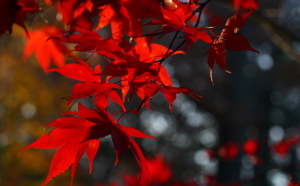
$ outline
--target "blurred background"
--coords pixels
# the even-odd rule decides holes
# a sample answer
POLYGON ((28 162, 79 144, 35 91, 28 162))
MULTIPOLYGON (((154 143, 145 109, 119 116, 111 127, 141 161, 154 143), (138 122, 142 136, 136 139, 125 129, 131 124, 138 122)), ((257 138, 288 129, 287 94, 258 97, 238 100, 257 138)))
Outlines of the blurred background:
MULTIPOLYGON (((169 58, 164 63, 176 86, 188 87, 203 96, 199 103, 184 95, 178 95, 171 114, 168 108, 168 103, 161 94, 154 97, 151 104, 152 110, 143 109, 139 115, 127 114, 121 119, 120 123, 138 128, 147 134, 157 137, 159 139, 136 139, 146 157, 153 159, 159 153, 169 167, 172 174, 170 183, 181 181, 187 184, 192 182, 198 185, 213 185, 284 186, 288 185, 291 177, 295 182, 300 182, 300 148, 299 144, 300 104, 300 0, 259 0, 259 9, 251 15, 245 26, 239 32, 247 37, 252 47, 260 52, 260 54, 244 51, 227 51, 227 65, 232 74, 228 74, 216 66, 213 73, 214 85, 210 81, 206 53, 209 46, 200 41, 194 44, 186 51, 186 55, 179 55, 169 58)), ((31 56, 25 63, 22 59, 23 50, 26 39, 23 29, 14 26, 12 35, 2 35, 0 41, 0 186, 37 186, 42 184, 48 173, 50 163, 55 150, 28 149, 20 155, 19 150, 51 130, 44 125, 60 117, 61 113, 69 111, 76 103, 70 107, 64 107, 72 87, 75 82, 56 73, 46 74, 38 64, 35 57, 31 56)), ((130 150, 121 157, 118 165, 114 166, 115 156, 110 137, 101 140, 101 147, 95 159, 93 174, 88 174, 88 161, 85 155, 80 163, 73 186, 109 184, 116 181, 122 183, 122 175, 136 175, 138 168, 130 150)), ((218 25, 214 31, 217 35, 224 26, 226 19, 236 12, 230 1, 212 0, 204 10, 200 26, 218 25)), ((28 21, 29 27, 37 26, 31 22, 39 21, 46 25, 45 20, 55 23, 54 17, 59 19, 55 10, 40 2, 42 10, 28 21)), ((70 170, 55 178, 47 185, 69 185, 70 181, 70 170)), ((88 61, 102 61, 100 57, 81 54, 83 58, 88 58, 88 61)), ((173 35, 165 36, 162 40, 172 39, 173 35)), ((157 170, 164 174, 163 170, 157 170)))

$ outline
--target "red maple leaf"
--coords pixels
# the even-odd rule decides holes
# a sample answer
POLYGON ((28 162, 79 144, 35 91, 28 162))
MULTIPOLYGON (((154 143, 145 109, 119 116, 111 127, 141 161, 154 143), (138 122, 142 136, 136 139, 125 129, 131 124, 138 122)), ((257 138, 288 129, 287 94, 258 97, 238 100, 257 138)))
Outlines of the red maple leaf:
POLYGON ((95 21, 94 17, 101 15, 99 21, 96 25, 95 31, 102 28, 110 23, 112 29, 113 37, 116 38, 116 36, 122 36, 123 32, 132 35, 142 35, 142 26, 139 22, 143 19, 160 16, 161 15, 159 5, 156 1, 150 0, 139 1, 137 0, 113 0, 109 1, 91 0, 70 0, 68 1, 61 1, 58 7, 63 16, 63 22, 70 26, 70 31, 74 31, 76 27, 80 27, 86 29, 92 29, 95 21))
POLYGON ((56 66, 60 67, 64 65, 65 63, 64 55, 68 54, 68 50, 65 45, 64 45, 58 41, 53 39, 47 40, 51 37, 54 37, 61 36, 64 32, 60 29, 56 27, 52 26, 44 26, 44 27, 38 30, 33 31, 29 31, 30 38, 28 38, 27 42, 26 42, 23 54, 23 60, 27 59, 30 55, 34 53, 41 67, 45 70, 49 69, 51 60, 53 60, 56 66))
MULTIPOLYGON (((117 16, 114 10, 110 4, 108 4, 98 8, 100 8, 100 17, 99 21, 95 30, 97 30, 105 27, 110 24, 113 24, 113 22, 117 22, 117 24, 120 24, 120 20, 117 16)), ((112 29, 112 33, 114 33, 117 31, 114 29, 112 29)))
POLYGON ((151 63, 152 62, 157 61, 163 58, 166 58, 172 55, 183 54, 185 54, 185 52, 180 50, 174 51, 160 44, 156 43, 151 43, 153 37, 148 37, 138 37, 133 40, 137 43, 134 46, 134 48, 137 54, 139 54, 139 60, 143 62, 147 62, 151 63))
POLYGON ((96 110, 89 109, 80 104, 78 106, 78 112, 70 112, 64 114, 71 114, 79 117, 66 117, 57 119, 46 126, 57 127, 50 132, 50 133, 43 136, 31 144, 25 147, 21 152, 29 148, 48 149, 58 148, 52 160, 49 173, 43 185, 46 185, 52 178, 57 176, 67 170, 72 165, 72 169, 71 186, 73 181, 78 164, 83 154, 86 153, 90 162, 90 173, 92 170, 92 166, 93 160, 100 146, 100 138, 111 135, 116 153, 116 159, 115 164, 117 164, 120 156, 129 148, 131 149, 141 169, 141 176, 139 182, 140 185, 145 185, 150 182, 150 179, 147 167, 147 163, 140 148, 131 137, 131 136, 139 138, 155 138, 145 134, 134 128, 124 126, 117 123, 108 112, 100 107, 96 110))
POLYGON ((197 100, 202 97, 195 92, 187 88, 183 87, 178 87, 166 86, 158 83, 146 82, 145 83, 145 84, 140 87, 136 93, 137 93, 139 97, 143 100, 143 106, 147 106, 150 110, 149 102, 152 97, 160 91, 168 102, 169 102, 169 108, 172 113, 172 109, 173 103, 179 93, 187 95, 195 99, 196 100, 197 100))
POLYGON ((160 8, 160 6, 157 1, 149 0, 142 0, 144 1, 136 0, 115 0, 109 2, 116 15, 119 18, 113 20, 120 23, 114 23, 112 31, 115 33, 119 31, 115 30, 117 27, 121 27, 124 34, 125 33, 126 33, 130 36, 137 36, 142 35, 142 28, 141 21, 148 18, 152 18, 157 17, 162 15, 160 8))
POLYGON ((252 14, 252 10, 250 12, 242 14, 237 13, 231 17, 227 19, 225 26, 218 37, 214 40, 212 45, 209 51, 208 50, 209 55, 208 62, 210 69, 210 77, 212 82, 213 82, 212 73, 212 69, 213 71, 215 61, 221 68, 225 69, 226 72, 230 73, 226 66, 226 50, 235 50, 240 51, 247 50, 258 53, 260 52, 256 50, 251 47, 246 37, 242 35, 237 33, 244 25, 248 16, 252 14))
POLYGON ((207 43, 212 43, 212 40, 210 36, 205 32, 202 30, 207 30, 212 28, 210 28, 194 27, 188 24, 188 22, 193 14, 193 10, 194 11, 196 7, 194 6, 191 7, 187 4, 180 3, 179 1, 175 0, 172 2, 176 4, 176 9, 165 9, 161 7, 160 8, 162 12, 162 17, 152 20, 150 24, 161 24, 164 26, 162 36, 168 33, 170 33, 176 31, 181 31, 183 32, 187 42, 186 49, 193 43, 197 41, 199 39, 207 43))
POLYGON ((98 102, 101 106, 105 108, 108 106, 109 102, 108 97, 117 103, 125 110, 124 104, 119 95, 116 91, 116 89, 120 89, 121 87, 114 83, 102 82, 100 77, 101 69, 100 64, 97 65, 94 70, 85 62, 79 59, 80 58, 73 57, 79 64, 74 63, 65 65, 60 68, 47 70, 49 71, 46 72, 55 71, 69 78, 74 79, 81 82, 74 85, 72 90, 72 94, 68 100, 67 107, 75 99, 87 97, 91 97, 96 96, 93 99, 94 102, 98 102))
POLYGON ((69 31, 71 32, 75 31, 75 27, 78 27, 83 28, 88 30, 93 28, 94 23, 93 18, 97 16, 99 11, 98 8, 108 3, 107 1, 99 0, 70 0, 64 1, 66 0, 61 0, 57 5, 58 10, 61 12, 62 16, 62 20, 65 24, 69 26, 69 31))
MULTIPOLYGON (((161 45, 153 43, 148 46, 145 37, 135 39, 136 43, 134 47, 125 40, 121 40, 122 49, 119 45, 120 40, 110 39, 104 39, 97 33, 78 28, 80 35, 69 35, 58 38, 60 41, 74 43, 79 43, 75 46, 75 50, 80 51, 87 51, 100 54, 114 60, 107 65, 103 72, 99 73, 91 70, 89 66, 83 68, 89 68, 89 73, 83 76, 86 78, 90 77, 91 73, 101 75, 106 75, 111 78, 120 77, 122 78, 122 97, 124 102, 127 94, 130 90, 131 94, 130 98, 136 93, 144 101, 144 105, 149 105, 150 98, 155 95, 158 91, 162 91, 167 100, 169 101, 171 110, 177 93, 183 93, 191 96, 196 93, 185 88, 176 88, 172 87, 172 82, 168 73, 158 60, 166 57, 167 50, 173 55, 183 53, 182 51, 178 51, 174 52, 161 45), (156 88, 151 90, 146 86, 154 87, 148 83, 158 82, 156 88)), ((68 104, 75 98, 86 97, 97 92, 101 89, 103 92, 96 94, 107 96, 106 91, 110 91, 110 94, 115 94, 111 98, 124 108, 113 89, 119 88, 116 85, 111 87, 108 83, 102 84, 101 88, 92 81, 92 82, 79 83, 74 86, 71 97, 68 104)), ((80 74, 76 73, 71 74, 71 70, 68 70, 69 66, 74 66, 75 72, 83 67, 77 69, 74 64, 70 64, 60 69, 54 69, 50 71, 56 71, 66 76, 81 81, 77 78, 82 76, 80 74)), ((104 99, 104 97, 99 97, 98 99, 105 107, 108 105, 108 101, 104 99)), ((79 60, 80 64, 85 62, 79 60)))
POLYGON ((58 127, 47 134, 41 137, 36 141, 29 145, 24 148, 21 152, 29 148, 48 149, 59 148, 55 154, 52 160, 49 173, 43 185, 45 185, 54 177, 62 173, 72 165, 72 178, 71 185, 74 178, 77 166, 84 152, 87 154, 90 162, 90 173, 92 169, 92 163, 100 145, 100 140, 96 139, 87 139, 86 137, 94 123, 80 118, 70 117, 63 118, 59 118, 47 125, 48 126, 58 127))
MULTIPOLYGON (((165 52, 165 48, 158 45, 151 45, 151 50, 142 50, 135 47, 124 41, 122 47, 123 45, 123 51, 116 51, 106 52, 106 56, 117 59, 116 60, 107 65, 105 69, 100 75, 106 75, 114 77, 122 77, 122 87, 123 101, 129 91, 131 92, 130 98, 136 93, 143 101, 142 106, 147 106, 149 109, 149 100, 160 90, 164 96, 168 101, 170 105, 170 110, 172 110, 172 104, 176 98, 176 94, 181 93, 188 95, 196 99, 200 96, 195 92, 183 87, 175 88, 177 87, 172 87, 172 82, 169 75, 165 69, 159 61, 155 60, 163 57, 161 55, 165 56, 165 53, 158 52, 155 48, 156 47, 163 49, 162 52, 165 52), (159 55, 154 57, 153 52, 157 54, 159 55), (141 61, 142 58, 145 61, 141 61)), ((180 53, 178 52, 174 52, 173 54, 180 53)), ((103 54, 103 51, 100 52, 103 54)))
POLYGON ((26 19, 26 14, 36 12, 40 9, 39 8, 34 0, 1 0, 0 3, 1 10, 0 15, 0 36, 5 33, 11 33, 12 31, 12 27, 13 23, 15 23, 20 26, 27 32, 24 22, 25 17, 26 19))
POLYGON ((105 39, 96 32, 94 31, 90 31, 79 27, 75 27, 76 31, 80 34, 73 34, 60 37, 54 37, 51 39, 57 39, 62 42, 69 43, 76 43, 75 50, 77 51, 81 51, 92 52, 104 50, 112 51, 121 49, 119 45, 121 41, 120 39, 113 39, 109 38, 105 39))

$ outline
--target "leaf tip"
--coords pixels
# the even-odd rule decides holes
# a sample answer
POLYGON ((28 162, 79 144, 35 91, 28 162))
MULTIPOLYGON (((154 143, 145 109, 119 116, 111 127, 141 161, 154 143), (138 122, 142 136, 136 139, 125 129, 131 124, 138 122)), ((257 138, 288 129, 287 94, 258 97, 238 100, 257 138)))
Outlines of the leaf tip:
POLYGON ((231 74, 232 72, 228 70, 225 70, 225 72, 231 74))
POLYGON ((170 103, 169 109, 172 114, 173 109, 173 105, 174 104, 170 103))
POLYGON ((28 145, 22 149, 19 153, 20 155, 22 153, 29 148, 33 147, 32 146, 32 144, 30 144, 28 145))
POLYGON ((22 149, 19 153, 20 154, 24 152, 27 148, 26 147, 22 149))
POLYGON ((214 86, 213 73, 211 68, 210 70, 210 79, 213 86, 214 86))
POLYGON ((119 158, 118 155, 118 151, 116 149, 116 158, 114 163, 115 167, 118 163, 119 158))

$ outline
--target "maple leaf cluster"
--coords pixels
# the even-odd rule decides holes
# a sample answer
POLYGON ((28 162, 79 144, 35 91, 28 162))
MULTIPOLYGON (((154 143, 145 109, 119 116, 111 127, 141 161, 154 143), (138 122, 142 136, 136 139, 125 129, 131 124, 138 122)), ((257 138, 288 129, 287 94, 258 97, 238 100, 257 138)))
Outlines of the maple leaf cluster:
MULTIPOLYGON (((123 153, 130 149, 133 153, 141 171, 139 179, 133 179, 139 185, 149 185, 152 172, 141 150, 132 137, 141 138, 154 138, 134 128, 122 125, 118 120, 127 113, 137 114, 143 106, 150 109, 150 101, 156 94, 161 93, 168 102, 170 111, 178 93, 185 94, 197 100, 201 97, 196 92, 184 87, 175 87, 169 74, 163 63, 170 56, 182 54, 197 41, 201 41, 211 46, 208 52, 208 63, 212 75, 215 61, 222 68, 229 72, 226 66, 226 50, 247 50, 260 53, 251 47, 246 37, 238 33, 254 10, 248 10, 244 13, 239 12, 228 18, 224 27, 218 35, 212 35, 213 25, 207 25, 207 27, 199 27, 201 14, 210 0, 201 3, 196 0, 184 2, 173 0, 160 1, 156 0, 63 0, 59 1, 45 0, 45 3, 56 8, 61 15, 63 24, 67 26, 65 31, 55 26, 46 25, 36 30, 28 31, 29 36, 24 51, 23 58, 27 59, 33 52, 42 68, 47 72, 56 72, 71 79, 78 81, 73 87, 71 94, 66 105, 68 106, 81 98, 89 97, 93 102, 95 108, 91 109, 79 103, 77 112, 63 113, 70 116, 60 118, 46 125, 56 127, 50 133, 43 136, 23 149, 22 152, 28 148, 49 149, 58 148, 52 160, 49 173, 43 185, 45 185, 53 178, 71 167, 72 173, 71 184, 72 184, 78 164, 82 156, 86 153, 90 163, 90 173, 92 169, 92 164, 99 148, 101 138, 110 136, 116 152, 116 164, 123 153), (86 62, 75 56, 74 51, 88 53, 103 56, 109 63, 102 67, 100 63, 93 67, 86 62), (122 114, 119 119, 114 119, 113 114, 106 111, 111 101, 118 103, 122 114), (138 96, 141 101, 140 107, 129 111, 124 104, 134 96, 138 96), (155 42, 162 37, 173 34, 173 38, 167 46, 155 42), (106 38, 100 34, 99 29, 110 28, 110 35, 106 38), (69 56, 76 62, 67 64, 65 62, 65 56, 69 56), (69 42, 76 45, 70 52, 66 46, 69 42), (51 68, 51 60, 59 68, 51 68), (175 40, 181 40, 178 45, 175 40)), ((15 23, 27 30, 24 23, 25 15, 39 11, 37 3, 33 0, 3 0, 0 4, 6 10, 0 13, 1 24, 0 35, 12 31, 12 24, 15 23)), ((256 151, 250 148, 253 144, 244 148, 254 155, 256 151)), ((159 177, 160 183, 170 178, 159 177)), ((245 7, 239 4, 240 9, 249 9, 249 5, 245 7)))

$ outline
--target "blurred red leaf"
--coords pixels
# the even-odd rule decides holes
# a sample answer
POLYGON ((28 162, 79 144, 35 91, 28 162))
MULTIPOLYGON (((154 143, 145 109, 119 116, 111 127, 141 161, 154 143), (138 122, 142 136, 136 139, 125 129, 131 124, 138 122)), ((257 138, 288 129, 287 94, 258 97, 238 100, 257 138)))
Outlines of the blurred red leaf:
MULTIPOLYGON (((149 172, 151 179, 151 181, 150 186, 153 185, 161 185, 166 184, 170 181, 172 174, 170 167, 166 162, 164 162, 162 155, 156 155, 156 157, 152 159, 147 158, 146 161, 149 172)), ((139 186, 138 182, 139 178, 140 180, 139 175, 130 176, 125 174, 124 176, 123 174, 123 178, 126 186, 139 186)))
POLYGON ((254 138, 247 140, 243 145, 243 149, 244 151, 248 156, 251 162, 256 165, 261 163, 261 160, 257 155, 259 148, 259 144, 257 139, 255 138, 254 138))
POLYGON ((64 55, 68 54, 68 50, 65 45, 64 45, 57 40, 52 39, 48 39, 51 37, 55 37, 63 35, 64 32, 60 29, 56 27, 52 26, 44 26, 44 27, 38 30, 33 31, 29 31, 30 38, 28 38, 27 42, 26 42, 23 54, 23 60, 27 59, 30 55, 34 53, 41 67, 45 70, 49 69, 50 65, 50 61, 53 60, 56 66, 60 67, 64 65, 65 63, 64 55))
POLYGON ((300 183, 296 183, 295 181, 291 180, 290 179, 290 183, 286 186, 300 186, 300 183))
POLYGON ((234 159, 237 155, 239 151, 239 150, 238 146, 234 143, 230 141, 231 142, 228 142, 219 149, 219 154, 221 158, 228 159, 234 159))
POLYGON ((296 183, 296 182, 292 180, 292 176, 289 174, 288 176, 290 181, 288 185, 285 186, 300 186, 300 183, 296 183))
POLYGON ((246 9, 251 10, 257 10, 259 7, 259 2, 258 4, 257 0, 232 0, 232 4, 233 3, 235 9, 238 10, 242 10, 246 9))
POLYGON ((251 155, 255 155, 255 157, 258 151, 258 140, 255 138, 254 138, 247 140, 243 145, 243 149, 246 154, 251 155))
POLYGON ((298 143, 300 139, 299 137, 300 136, 296 134, 283 140, 279 142, 272 145, 271 149, 280 156, 283 157, 285 157, 290 149, 292 147, 298 143))

